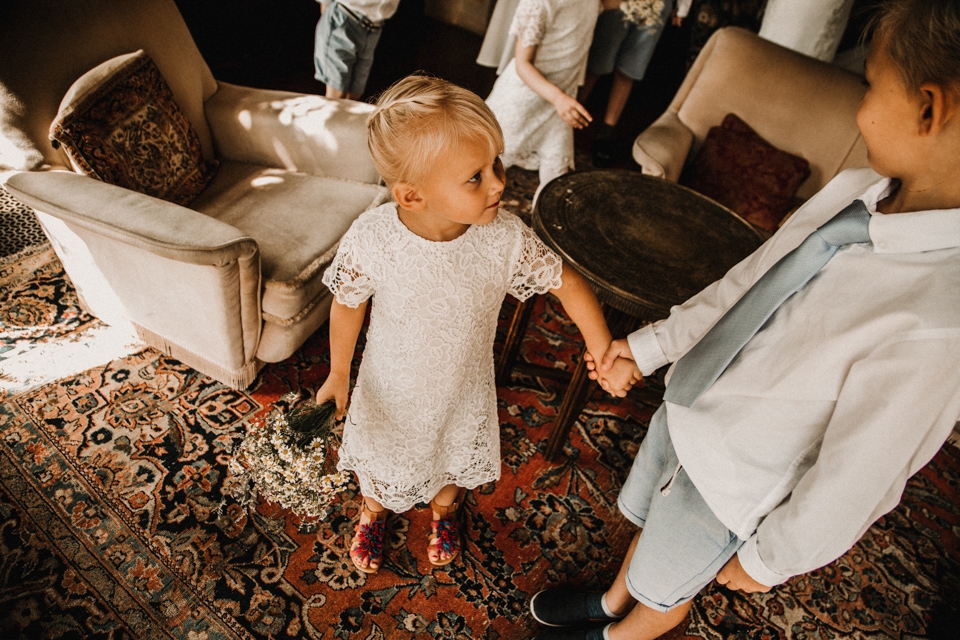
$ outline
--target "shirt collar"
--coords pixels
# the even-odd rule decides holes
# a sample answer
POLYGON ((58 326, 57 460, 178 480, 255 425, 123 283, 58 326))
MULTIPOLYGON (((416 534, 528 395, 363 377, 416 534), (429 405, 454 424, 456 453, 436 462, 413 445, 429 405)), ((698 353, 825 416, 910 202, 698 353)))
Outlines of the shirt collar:
POLYGON ((912 253, 960 247, 960 209, 945 209, 893 214, 882 214, 877 211, 877 203, 888 195, 897 184, 891 178, 885 178, 867 188, 861 198, 871 214, 869 232, 875 253, 912 253))

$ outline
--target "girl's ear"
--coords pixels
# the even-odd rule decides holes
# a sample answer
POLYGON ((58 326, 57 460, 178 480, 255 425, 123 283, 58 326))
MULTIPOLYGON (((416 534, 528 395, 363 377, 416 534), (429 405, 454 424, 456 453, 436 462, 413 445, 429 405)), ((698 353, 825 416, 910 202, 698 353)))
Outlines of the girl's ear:
POLYGON ((413 184, 402 182, 398 182, 393 186, 391 190, 395 200, 401 208, 412 211, 422 210, 426 203, 418 188, 413 184))

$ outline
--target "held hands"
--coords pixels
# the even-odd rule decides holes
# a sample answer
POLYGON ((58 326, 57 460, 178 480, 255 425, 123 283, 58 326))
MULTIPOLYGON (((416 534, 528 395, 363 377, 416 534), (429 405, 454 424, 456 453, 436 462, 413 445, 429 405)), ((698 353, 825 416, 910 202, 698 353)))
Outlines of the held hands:
POLYGON ((599 371, 592 353, 584 353, 589 379, 597 380, 602 388, 615 397, 624 397, 634 385, 643 381, 643 376, 633 360, 633 357, 625 340, 614 340, 610 344, 602 358, 599 371))
POLYGON ((760 583, 754 580, 743 568, 739 561, 738 557, 735 553, 732 558, 727 562, 717 575, 716 579, 717 583, 725 586, 729 589, 743 591, 747 593, 764 592, 769 592, 772 587, 760 583))
POLYGON ((344 417, 349 391, 349 375, 340 373, 331 372, 323 384, 318 391, 316 397, 316 401, 319 405, 330 399, 334 399, 337 407, 335 419, 340 420, 344 417))
POLYGON ((553 101, 556 111, 565 122, 575 129, 581 129, 587 126, 593 120, 588 111, 576 100, 558 89, 557 94, 553 101))

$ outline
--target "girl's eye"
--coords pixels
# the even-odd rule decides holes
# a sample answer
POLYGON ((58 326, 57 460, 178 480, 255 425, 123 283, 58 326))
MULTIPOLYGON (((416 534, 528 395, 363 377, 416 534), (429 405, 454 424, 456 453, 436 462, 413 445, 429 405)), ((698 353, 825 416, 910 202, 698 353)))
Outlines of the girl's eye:
POLYGON ((469 183, 475 183, 480 181, 481 177, 480 171, 473 176, 473 177, 468 180, 469 183))

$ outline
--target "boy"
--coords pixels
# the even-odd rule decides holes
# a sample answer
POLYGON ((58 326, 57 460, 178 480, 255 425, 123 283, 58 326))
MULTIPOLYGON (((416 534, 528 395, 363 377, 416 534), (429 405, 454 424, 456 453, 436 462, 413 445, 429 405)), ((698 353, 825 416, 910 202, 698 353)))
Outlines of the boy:
POLYGON ((633 359, 645 374, 674 361, 664 403, 655 415, 618 501, 625 516, 643 529, 634 537, 615 583, 602 595, 554 587, 531 599, 532 614, 541 623, 557 627, 593 621, 595 628, 546 632, 541 638, 638 639, 658 637, 684 619, 697 592, 712 579, 732 589, 757 593, 829 563, 850 549, 873 522, 897 505, 908 478, 934 457, 960 414, 960 0, 886 0, 878 15, 866 68, 867 90, 856 115, 872 169, 845 170, 805 204, 769 242, 696 297, 673 309, 670 317, 612 343, 599 366, 602 372, 619 356, 633 359), (759 281, 766 272, 784 274, 775 264, 813 233, 812 243, 841 245, 815 276, 780 304, 719 373, 699 386, 691 383, 720 351, 698 348, 729 328, 723 316, 740 317, 736 301, 764 288, 759 281), (836 240, 830 220, 843 208, 857 239, 836 240), (693 366, 684 367, 682 357, 693 349, 693 366))
POLYGON ((314 61, 316 79, 325 84, 325 96, 329 98, 343 98, 358 100, 364 92, 373 61, 375 49, 385 23, 396 11, 400 0, 319 0, 321 4, 321 17, 316 27, 314 61))

